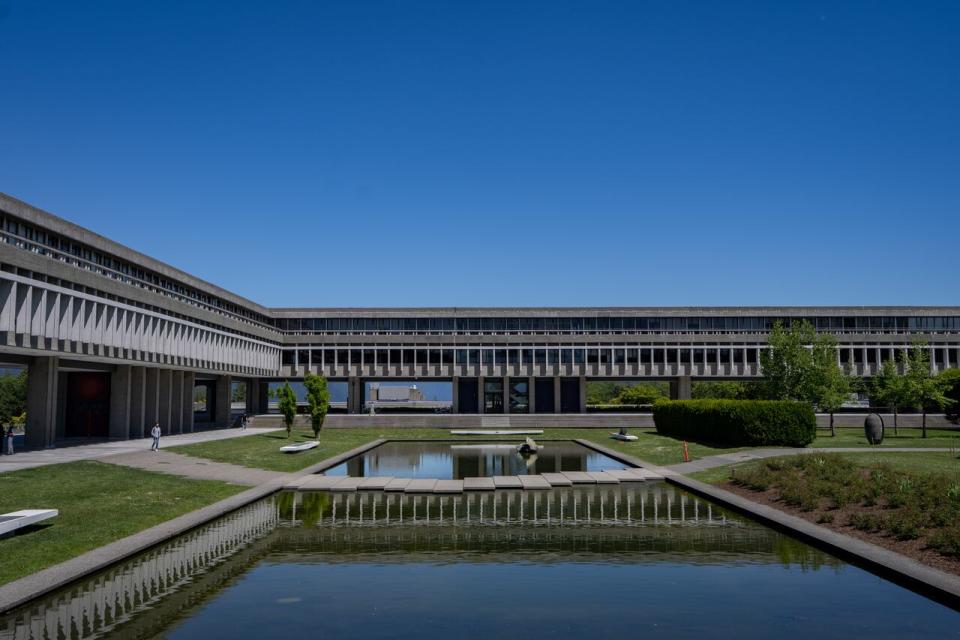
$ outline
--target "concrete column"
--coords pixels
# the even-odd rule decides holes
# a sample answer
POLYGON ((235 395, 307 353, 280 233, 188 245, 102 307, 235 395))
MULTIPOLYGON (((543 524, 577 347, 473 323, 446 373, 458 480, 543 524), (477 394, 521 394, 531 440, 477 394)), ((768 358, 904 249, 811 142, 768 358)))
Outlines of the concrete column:
POLYGON ((528 379, 528 412, 532 414, 536 412, 536 383, 536 378, 531 375, 528 379))
POLYGON ((66 408, 68 384, 68 373, 64 372, 59 372, 57 386, 58 395, 55 440, 61 438, 65 437, 66 419, 66 408))
POLYGON ((111 439, 129 439, 131 428, 130 423, 131 365, 117 365, 111 374, 110 395, 109 435, 111 439))
POLYGON ((502 384, 503 412, 505 414, 510 414, 510 402, 509 383, 510 379, 509 376, 504 376, 502 384))
POLYGON ((268 413, 269 405, 269 385, 267 381, 260 380, 255 383, 256 401, 254 412, 258 414, 264 414, 268 413))
POLYGON ((184 372, 181 370, 173 370, 171 378, 171 416, 170 420, 171 428, 171 433, 175 433, 179 434, 183 433, 183 416, 184 390, 183 386, 184 372))
POLYGON ((670 381, 670 397, 674 400, 689 400, 692 396, 692 384, 690 376, 680 376, 677 378, 670 381))
POLYGON ((158 419, 163 435, 169 435, 173 433, 171 426, 171 395, 172 371, 168 369, 160 369, 158 372, 158 419))
POLYGON ((144 431, 143 436, 147 436, 152 428, 159 418, 159 376, 160 370, 155 368, 150 367, 145 369, 144 422, 144 431))
POLYGON ((54 446, 56 429, 58 390, 58 357, 35 357, 28 366, 26 445, 31 448, 49 448, 54 446))
POLYGON ((194 415, 193 404, 195 381, 195 373, 191 372, 184 372, 182 389, 183 388, 181 408, 182 408, 182 432, 191 433, 194 431, 194 415))
POLYGON ((215 384, 215 390, 214 423, 216 427, 230 427, 231 395, 231 377, 227 375, 217 377, 215 384))
POLYGON ((579 376, 579 413, 586 413, 587 409, 586 376, 579 376))
POLYGON ((478 414, 485 414, 485 396, 484 392, 485 378, 484 376, 478 376, 477 380, 478 382, 478 414))
POLYGON ((459 413, 459 377, 455 376, 452 379, 452 407, 451 411, 455 414, 459 413))
POLYGON ((149 432, 149 428, 145 428, 145 404, 146 392, 145 367, 131 367, 130 388, 130 429, 129 438, 133 439, 142 438, 145 434, 149 432))
POLYGON ((560 376, 556 376, 553 378, 554 400, 554 413, 557 414, 561 413, 561 391, 562 385, 560 376))

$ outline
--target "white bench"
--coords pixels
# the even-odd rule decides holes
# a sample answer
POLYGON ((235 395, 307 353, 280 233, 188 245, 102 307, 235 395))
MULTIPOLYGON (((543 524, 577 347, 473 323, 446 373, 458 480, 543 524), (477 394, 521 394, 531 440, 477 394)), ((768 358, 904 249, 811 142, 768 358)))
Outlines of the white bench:
POLYGON ((0 514, 0 536, 8 534, 21 528, 35 524, 57 516, 59 511, 55 509, 28 509, 2 514, 0 514))

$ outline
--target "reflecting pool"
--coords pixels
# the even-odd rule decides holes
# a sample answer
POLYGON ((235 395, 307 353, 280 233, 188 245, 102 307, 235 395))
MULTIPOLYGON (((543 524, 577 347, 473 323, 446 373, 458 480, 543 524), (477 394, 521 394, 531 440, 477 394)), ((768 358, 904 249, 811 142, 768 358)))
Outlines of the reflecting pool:
POLYGON ((444 496, 379 493, 283 493, 250 506, 0 619, 0 638, 490 638, 514 638, 521 634, 561 638, 659 637, 664 638, 958 638, 960 614, 793 539, 664 484, 656 482, 638 485, 580 486, 543 492, 501 491, 444 496))
POLYGON ((628 466, 582 445, 567 441, 537 443, 542 447, 536 454, 522 455, 517 452, 517 444, 504 442, 484 443, 424 442, 398 441, 385 443, 324 472, 327 475, 345 475, 355 477, 388 476, 404 478, 459 479, 470 477, 490 477, 498 475, 527 475, 567 471, 603 471, 611 469, 622 469, 628 466))

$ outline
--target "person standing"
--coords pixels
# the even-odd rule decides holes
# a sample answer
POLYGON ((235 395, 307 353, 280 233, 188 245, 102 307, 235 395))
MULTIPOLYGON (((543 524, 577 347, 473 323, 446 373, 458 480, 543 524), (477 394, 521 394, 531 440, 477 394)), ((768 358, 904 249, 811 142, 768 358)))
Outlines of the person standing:
POLYGON ((152 428, 150 433, 153 439, 151 450, 154 451, 158 451, 160 446, 160 439, 162 432, 158 421, 152 428))
POLYGON ((6 437, 6 455, 14 455, 14 432, 12 424, 7 430, 6 437))

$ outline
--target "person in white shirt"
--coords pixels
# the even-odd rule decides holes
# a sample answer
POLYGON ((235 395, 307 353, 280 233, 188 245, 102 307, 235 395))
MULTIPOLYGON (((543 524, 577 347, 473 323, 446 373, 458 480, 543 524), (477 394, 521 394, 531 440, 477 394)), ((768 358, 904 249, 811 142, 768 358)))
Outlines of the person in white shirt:
POLYGON ((160 444, 160 439, 162 432, 158 421, 152 428, 150 433, 153 439, 153 442, 151 448, 152 451, 158 451, 160 444))

